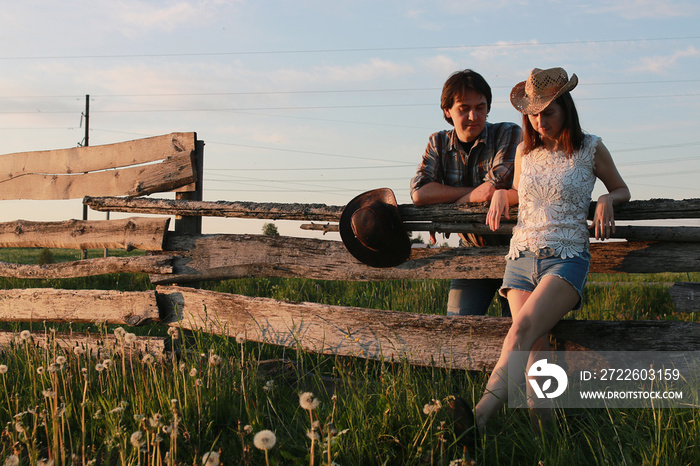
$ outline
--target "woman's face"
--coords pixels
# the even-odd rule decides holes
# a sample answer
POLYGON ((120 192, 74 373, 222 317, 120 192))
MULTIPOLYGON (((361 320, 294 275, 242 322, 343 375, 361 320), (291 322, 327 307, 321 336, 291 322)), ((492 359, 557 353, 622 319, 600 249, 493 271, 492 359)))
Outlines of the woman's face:
POLYGON ((535 131, 540 134, 543 140, 557 141, 563 128, 565 117, 563 108, 557 102, 553 102, 538 114, 528 115, 529 120, 535 131))

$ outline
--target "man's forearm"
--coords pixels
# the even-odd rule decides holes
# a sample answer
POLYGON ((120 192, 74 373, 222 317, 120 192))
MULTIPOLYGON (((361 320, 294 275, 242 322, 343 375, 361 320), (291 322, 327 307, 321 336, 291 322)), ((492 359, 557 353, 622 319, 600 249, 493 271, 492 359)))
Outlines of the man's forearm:
POLYGON ((446 185, 436 182, 430 182, 413 192, 412 199, 414 205, 418 206, 445 203, 453 203, 471 192, 475 188, 469 187, 455 187, 446 185))

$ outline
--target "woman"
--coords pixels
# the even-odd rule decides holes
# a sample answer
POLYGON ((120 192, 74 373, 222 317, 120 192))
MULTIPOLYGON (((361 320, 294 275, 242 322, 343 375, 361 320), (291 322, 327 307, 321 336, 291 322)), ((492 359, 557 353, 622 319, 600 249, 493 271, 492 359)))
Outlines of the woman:
POLYGON ((579 309, 590 262, 587 216, 592 192, 597 177, 603 182, 609 193, 598 197, 592 228, 597 239, 606 240, 615 229, 613 206, 630 200, 630 193, 614 164, 609 152, 598 137, 583 133, 570 92, 578 83, 575 73, 570 80, 562 67, 544 70, 534 69, 527 80, 516 85, 511 92, 511 102, 523 115, 523 140, 516 152, 513 189, 495 191, 485 223, 493 230, 498 229, 502 215, 508 218, 509 205, 519 203, 518 222, 513 232, 501 294, 507 297, 513 314, 512 325, 504 341, 501 354, 481 399, 473 410, 474 421, 480 431, 507 399, 509 378, 517 384, 524 379, 524 371, 508 374, 509 363, 523 364, 515 367, 530 367, 537 351, 548 349, 548 333, 569 311, 579 309), (522 354, 529 354, 529 361, 520 360, 522 354))

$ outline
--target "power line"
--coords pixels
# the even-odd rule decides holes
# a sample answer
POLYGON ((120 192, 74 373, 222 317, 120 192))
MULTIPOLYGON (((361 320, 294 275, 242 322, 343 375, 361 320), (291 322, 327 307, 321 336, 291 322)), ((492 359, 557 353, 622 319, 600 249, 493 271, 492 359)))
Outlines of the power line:
POLYGON ((279 55, 302 54, 338 53, 377 52, 413 51, 422 50, 437 50, 491 48, 499 48, 516 47, 520 48, 549 46, 624 43, 699 40, 700 36, 679 37, 642 38, 624 39, 610 39, 575 41, 536 42, 517 42, 492 44, 460 45, 418 46, 394 47, 318 49, 296 50, 257 51, 205 52, 159 53, 138 54, 86 55, 25 56, 10 56, 0 57, 0 60, 52 60, 75 59, 105 59, 189 57, 196 56, 205 57, 255 55, 279 55))

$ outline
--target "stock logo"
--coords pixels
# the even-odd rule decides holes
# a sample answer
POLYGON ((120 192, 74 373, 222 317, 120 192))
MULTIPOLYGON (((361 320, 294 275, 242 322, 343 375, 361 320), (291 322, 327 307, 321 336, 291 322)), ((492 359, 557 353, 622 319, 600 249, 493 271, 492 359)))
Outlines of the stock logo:
POLYGON ((541 359, 533 364, 528 371, 528 380, 538 398, 555 398, 559 396, 566 390, 568 382, 566 372, 559 366, 552 363, 548 363, 546 359, 541 359), (552 387, 552 380, 556 380, 556 388, 552 387))

